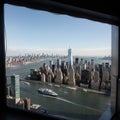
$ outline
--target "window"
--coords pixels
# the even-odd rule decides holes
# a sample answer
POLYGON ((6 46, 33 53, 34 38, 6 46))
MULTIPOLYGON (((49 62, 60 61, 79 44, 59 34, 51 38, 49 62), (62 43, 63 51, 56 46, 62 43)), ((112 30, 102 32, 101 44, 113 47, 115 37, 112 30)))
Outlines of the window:
POLYGON ((24 109, 31 110, 39 113, 49 114, 54 116, 70 118, 75 119, 100 119, 105 112, 109 112, 110 106, 110 82, 111 49, 111 25, 88 20, 84 19, 76 18, 65 15, 58 15, 51 13, 42 11, 38 11, 7 5, 5 7, 5 20, 7 40, 6 45, 6 56, 6 68, 7 86, 8 95, 7 102, 8 106, 24 109), (53 95, 54 93, 55 97, 51 97, 47 95, 42 95, 40 93, 53 95), (44 87, 51 90, 45 91, 44 87), (104 81, 100 82, 100 77, 104 81), (50 93, 52 89, 54 92, 50 93))

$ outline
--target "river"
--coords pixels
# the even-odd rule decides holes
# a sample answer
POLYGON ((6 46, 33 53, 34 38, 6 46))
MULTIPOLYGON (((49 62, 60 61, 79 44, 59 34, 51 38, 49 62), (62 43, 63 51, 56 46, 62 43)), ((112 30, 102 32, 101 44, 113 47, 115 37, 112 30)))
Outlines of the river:
MULTIPOLYGON (((73 90, 63 87, 57 87, 46 84, 42 84, 37 82, 30 82, 30 85, 26 85, 23 81, 20 81, 20 94, 21 98, 29 97, 30 98, 32 103, 39 104, 48 111, 48 114, 50 114, 58 116, 62 116, 70 118, 74 120, 76 119, 89 120, 98 120, 102 115, 102 114, 110 108, 110 96, 103 95, 101 94, 91 93, 86 91, 78 90, 73 90), (37 92, 37 89, 41 87, 44 87, 49 88, 53 90, 57 93, 58 93, 58 97, 49 97, 41 95, 37 92)), ((7 76, 11 76, 13 74, 17 74, 23 77, 29 74, 31 68, 35 68, 37 69, 46 61, 40 61, 42 62, 32 63, 28 64, 14 67, 8 68, 7 67, 6 72, 7 76)), ((10 83, 9 79, 6 83, 10 83)))

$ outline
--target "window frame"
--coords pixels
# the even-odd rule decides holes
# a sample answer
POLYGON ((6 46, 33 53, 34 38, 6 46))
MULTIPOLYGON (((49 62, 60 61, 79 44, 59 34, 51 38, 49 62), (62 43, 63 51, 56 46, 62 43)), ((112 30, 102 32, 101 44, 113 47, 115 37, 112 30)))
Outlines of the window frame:
MULTIPOLYGON (((6 0, 6 2, 0 2, 0 41, 1 39, 0 48, 0 59, 1 57, 0 66, 0 95, 2 99, 0 99, 0 111, 1 113, 5 113, 7 109, 11 110, 12 109, 14 112, 13 108, 10 108, 6 105, 6 79, 5 60, 5 43, 4 30, 5 32, 4 23, 4 5, 6 4, 10 4, 14 5, 23 6, 34 9, 42 10, 56 13, 65 14, 72 16, 81 18, 85 18, 96 21, 106 23, 113 25, 112 28, 112 34, 115 35, 116 35, 117 32, 117 36, 113 37, 112 40, 112 61, 114 64, 115 70, 113 67, 112 70, 112 74, 114 78, 113 87, 111 88, 112 90, 112 94, 115 94, 115 96, 111 96, 112 102, 113 100, 112 106, 113 112, 113 116, 117 114, 119 115, 120 110, 120 103, 119 105, 120 97, 120 79, 119 81, 120 75, 120 65, 118 61, 119 61, 120 51, 119 45, 120 37, 119 33, 120 33, 119 25, 120 21, 117 17, 101 13, 98 13, 98 12, 85 9, 76 7, 75 6, 67 5, 56 2, 49 1, 47 0, 39 2, 38 6, 37 4, 37 0, 34 1, 36 2, 29 2, 26 0, 24 0, 28 2, 17 2, 17 0, 6 0), (117 28, 115 26, 116 24, 117 28), (114 31, 115 29, 115 33, 114 31), (117 106, 118 104, 119 106, 117 106), (32 3, 34 4, 31 4, 32 3)), ((25 112, 30 113, 26 111, 25 111, 23 113, 25 112)), ((45 117, 44 114, 43 116, 45 117)), ((21 109, 20 111, 22 111, 21 109)), ((33 114, 35 114, 34 112, 33 114)), ((48 117, 50 117, 49 115, 48 117)))

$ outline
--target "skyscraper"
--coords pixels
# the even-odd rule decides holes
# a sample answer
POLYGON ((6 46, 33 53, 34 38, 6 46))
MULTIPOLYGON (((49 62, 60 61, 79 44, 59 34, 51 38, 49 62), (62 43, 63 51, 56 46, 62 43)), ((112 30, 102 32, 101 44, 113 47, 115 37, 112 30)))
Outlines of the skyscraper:
POLYGON ((20 79, 19 81, 19 75, 12 75, 11 78, 11 93, 12 95, 15 99, 15 103, 19 102, 20 98, 20 81, 19 83, 20 79))
POLYGON ((75 72, 73 67, 72 66, 69 70, 69 76, 68 85, 73 86, 77 85, 76 84, 75 79, 75 72))
POLYGON ((30 110, 31 101, 30 98, 25 98, 24 101, 25 105, 25 109, 30 110))
POLYGON ((68 50, 68 68, 71 68, 73 65, 73 61, 72 50, 70 47, 68 50))
POLYGON ((57 68, 61 67, 61 59, 57 59, 57 68))
POLYGON ((54 61, 50 60, 49 63, 50 68, 52 68, 53 62, 54 61))
POLYGON ((62 84, 63 80, 63 75, 61 71, 61 68, 58 68, 56 76, 56 78, 55 82, 61 84, 62 84))
POLYGON ((94 59, 91 59, 91 69, 94 69, 94 59))

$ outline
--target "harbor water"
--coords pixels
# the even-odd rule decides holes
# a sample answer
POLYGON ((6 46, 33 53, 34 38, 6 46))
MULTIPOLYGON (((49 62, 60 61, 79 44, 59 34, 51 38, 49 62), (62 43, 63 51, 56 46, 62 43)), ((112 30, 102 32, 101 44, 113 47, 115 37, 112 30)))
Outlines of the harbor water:
MULTIPOLYGON (((30 85, 24 84, 24 81, 20 81, 20 94, 21 98, 26 98, 26 97, 30 98, 32 103, 39 104, 48 111, 48 114, 52 114, 52 115, 65 117, 70 118, 74 120, 76 119, 88 120, 99 120, 99 119, 110 107, 110 96, 105 95, 101 94, 93 93, 87 91, 83 91, 79 89, 75 90, 70 89, 63 87, 55 86, 51 84, 45 84, 41 83, 38 81, 31 80, 30 83, 30 85), (41 87, 50 88, 58 94, 58 97, 50 97, 39 94, 37 90, 41 87)), ((40 61, 42 62, 37 62, 24 65, 16 66, 17 67, 6 68, 6 75, 9 76, 16 74, 20 75, 21 78, 23 78, 29 74, 30 74, 30 69, 36 69, 40 68, 43 64, 45 62, 50 62, 48 61, 40 61)), ((10 83, 10 79, 8 79, 7 81, 8 85, 10 83)))

